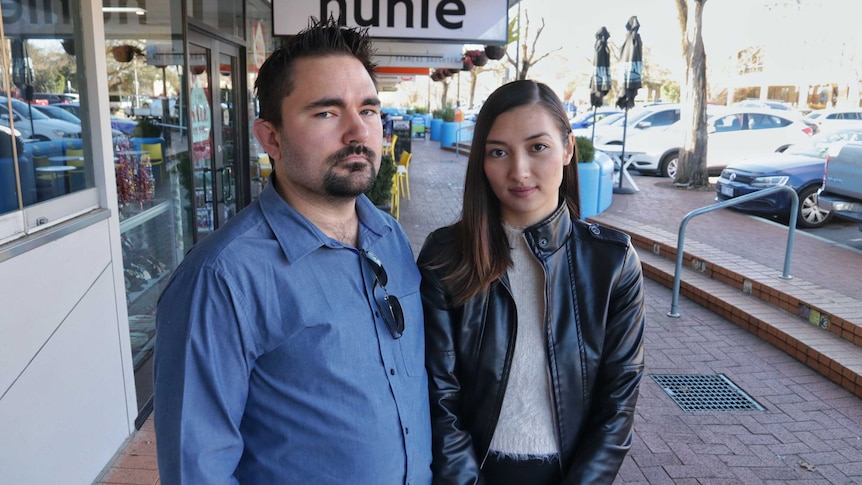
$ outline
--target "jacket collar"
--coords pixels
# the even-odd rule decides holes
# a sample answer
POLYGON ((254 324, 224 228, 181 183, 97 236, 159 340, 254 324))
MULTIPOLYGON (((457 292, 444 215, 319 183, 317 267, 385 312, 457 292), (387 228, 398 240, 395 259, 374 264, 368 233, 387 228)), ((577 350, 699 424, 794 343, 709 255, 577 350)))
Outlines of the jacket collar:
POLYGON ((564 245, 572 229, 572 222, 567 205, 563 202, 558 207, 549 217, 542 221, 529 227, 524 230, 524 235, 532 251, 537 257, 541 259, 555 252, 564 245))

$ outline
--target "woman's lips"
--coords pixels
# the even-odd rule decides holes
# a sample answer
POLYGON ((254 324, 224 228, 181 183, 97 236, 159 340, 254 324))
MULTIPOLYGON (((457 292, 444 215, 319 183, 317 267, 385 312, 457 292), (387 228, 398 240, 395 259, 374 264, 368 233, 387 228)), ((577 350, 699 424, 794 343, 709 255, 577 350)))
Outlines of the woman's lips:
POLYGON ((517 197, 526 197, 530 195, 536 191, 536 187, 514 187, 509 189, 510 193, 517 197))

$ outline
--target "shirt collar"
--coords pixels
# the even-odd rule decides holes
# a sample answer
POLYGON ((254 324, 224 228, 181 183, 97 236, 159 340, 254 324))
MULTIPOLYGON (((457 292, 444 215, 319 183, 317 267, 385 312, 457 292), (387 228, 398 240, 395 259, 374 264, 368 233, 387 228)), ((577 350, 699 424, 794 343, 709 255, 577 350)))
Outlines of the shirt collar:
MULTIPOLYGON (((323 246, 334 248, 343 248, 347 246, 327 236, 313 223, 297 211, 278 194, 272 181, 264 189, 259 198, 261 212, 289 262, 294 262, 306 255, 323 246)), ((364 194, 356 199, 356 207, 359 220, 359 248, 367 248, 373 246, 375 242, 393 230, 393 219, 385 216, 382 211, 376 208, 364 194)))

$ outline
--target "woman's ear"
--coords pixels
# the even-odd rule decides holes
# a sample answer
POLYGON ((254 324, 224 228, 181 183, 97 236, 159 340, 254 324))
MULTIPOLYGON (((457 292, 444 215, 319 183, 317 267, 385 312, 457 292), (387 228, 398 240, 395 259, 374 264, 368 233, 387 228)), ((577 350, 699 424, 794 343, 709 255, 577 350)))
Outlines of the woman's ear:
POLYGON ((576 149, 575 136, 573 132, 569 132, 568 137, 568 141, 567 146, 566 155, 564 159, 564 166, 570 164, 573 160, 576 154, 576 149))

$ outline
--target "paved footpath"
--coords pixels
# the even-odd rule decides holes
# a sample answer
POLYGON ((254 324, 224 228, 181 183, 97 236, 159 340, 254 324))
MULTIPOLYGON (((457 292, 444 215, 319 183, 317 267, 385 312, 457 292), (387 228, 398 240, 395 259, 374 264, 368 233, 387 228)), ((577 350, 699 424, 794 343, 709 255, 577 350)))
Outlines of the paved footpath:
MULTIPOLYGON (((647 279, 646 290, 645 378, 642 382, 632 447, 614 483, 622 484, 862 484, 862 401, 801 363, 730 322, 682 297, 679 308, 680 318, 667 317, 671 299, 671 290, 647 279), (722 373, 766 410, 684 412, 654 380, 654 376, 715 376, 722 373)), ((455 221, 459 217, 466 157, 441 149, 436 141, 414 141, 410 168, 411 200, 402 201, 401 222, 417 255, 429 231, 455 221)), ((661 189, 662 178, 635 177, 643 192, 631 195, 615 195, 609 214, 629 216, 676 233, 680 219, 690 210, 712 203, 711 194, 661 189)), ((752 251, 752 238, 766 245, 764 264, 771 264, 781 273, 786 233, 746 218, 732 218, 719 212, 711 219, 692 225, 690 237, 731 251, 717 242, 729 242, 739 251, 752 251)), ((150 417, 99 483, 159 483, 155 465, 155 441, 150 417)), ((862 254, 839 253, 845 263, 838 265, 829 258, 830 245, 799 236, 796 251, 816 260, 795 264, 792 271, 812 279, 825 268, 859 289, 857 265, 862 265, 862 254)))
MULTIPOLYGON (((637 409, 634 443, 614 483, 624 484, 862 484, 862 401, 806 366, 730 322, 681 297, 678 319, 668 317, 672 291, 647 279, 646 284, 646 372, 637 409), (721 373, 766 409, 762 411, 722 412, 683 412, 651 376, 714 376, 721 373)), ((402 203, 400 220, 417 253, 429 231, 459 218, 466 156, 439 149, 437 141, 413 141, 414 156, 410 166, 411 200, 402 203)), ((616 195, 608 213, 624 215, 677 232, 680 220, 689 211, 712 203, 713 193, 670 189, 668 179, 635 176, 643 191, 632 195, 616 195)), ((726 250, 754 251, 758 244, 764 244, 767 258, 756 259, 781 271, 787 231, 776 226, 721 211, 692 220, 688 237, 713 245, 717 237, 734 245, 726 250)), ((797 235, 795 255, 805 255, 806 259, 793 265, 793 271, 808 278, 823 274, 821 264, 835 264, 833 260, 819 259, 817 253, 838 249, 818 240, 797 235)), ((842 280, 862 273, 862 255, 849 251, 842 255, 847 271, 835 271, 842 280)), ((852 288, 861 288, 856 276, 852 288)))

